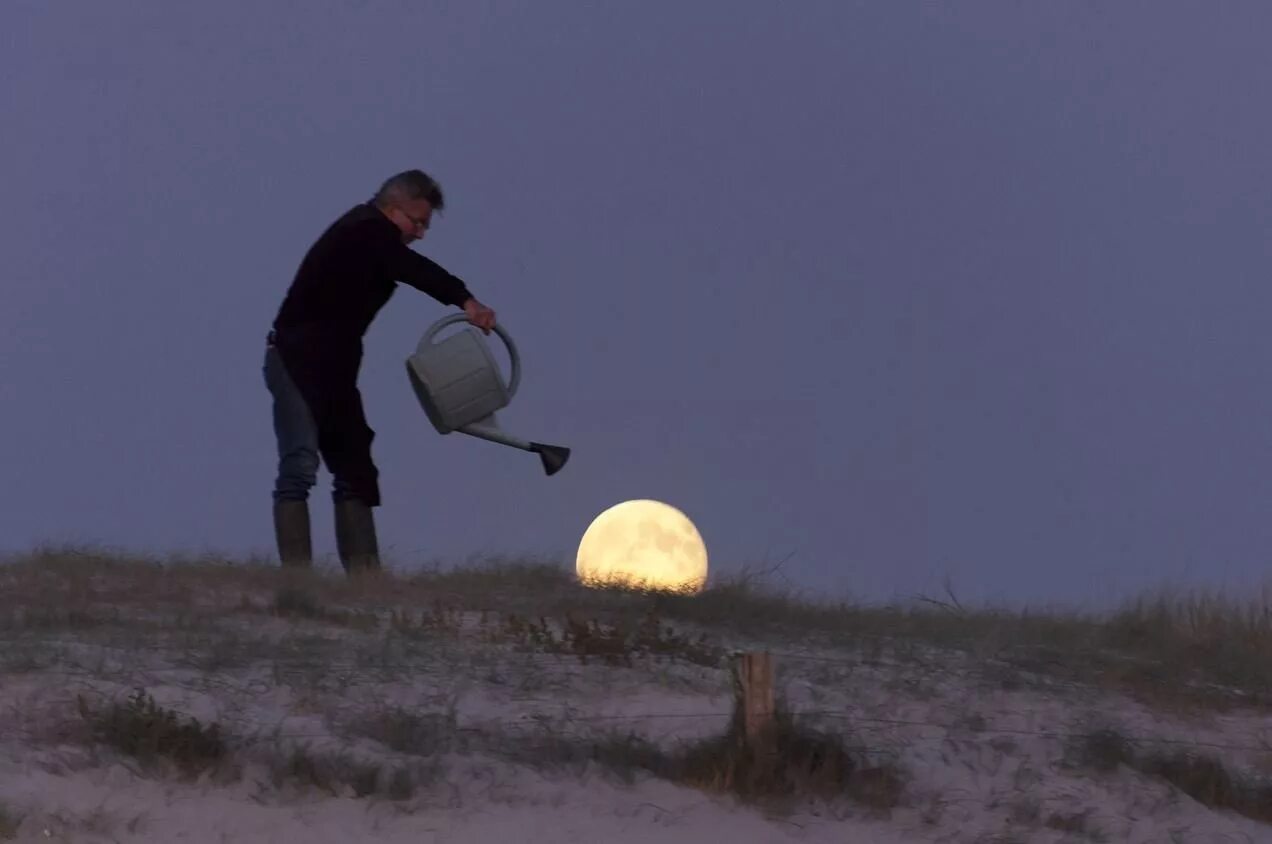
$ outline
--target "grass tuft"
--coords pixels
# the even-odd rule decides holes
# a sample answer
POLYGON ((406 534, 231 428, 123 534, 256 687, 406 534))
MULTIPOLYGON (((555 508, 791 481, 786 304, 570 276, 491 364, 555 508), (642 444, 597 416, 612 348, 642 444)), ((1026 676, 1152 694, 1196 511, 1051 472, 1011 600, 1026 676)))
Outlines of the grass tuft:
POLYGON ((5 806, 0 805, 0 839, 11 840, 16 838, 22 823, 23 818, 14 811, 5 806))
POLYGON ((1103 729, 1070 740, 1067 752, 1069 763, 1109 774, 1121 765, 1166 782, 1198 802, 1213 809, 1230 810, 1255 820, 1272 824, 1272 783, 1263 778, 1234 772, 1219 758, 1213 755, 1182 749, 1163 750, 1158 748, 1144 751, 1117 730, 1103 729))
POLYGON ((777 808, 794 800, 819 799, 829 801, 845 798, 870 809, 885 812, 899 805, 905 792, 905 778, 898 767, 890 763, 871 764, 852 752, 842 735, 810 729, 779 713, 767 741, 753 745, 747 742, 736 719, 724 735, 662 747, 635 733, 616 733, 594 738, 569 738, 551 733, 530 741, 502 738, 493 741, 492 750, 512 761, 538 767, 573 767, 580 775, 588 765, 597 765, 631 783, 637 773, 644 773, 685 786, 735 796, 744 802, 777 808))
POLYGON ((315 789, 333 796, 351 795, 356 798, 383 796, 393 800, 407 800, 415 794, 422 779, 413 769, 405 765, 394 765, 358 758, 348 752, 328 753, 311 752, 308 748, 296 746, 270 758, 269 771, 274 787, 281 789, 288 786, 298 786, 303 789, 315 789))
POLYGON ((576 655, 585 665, 591 656, 608 665, 633 666, 636 659, 664 657, 710 667, 718 666, 726 655, 723 649, 708 642, 705 633, 694 639, 661 622, 656 613, 651 610, 636 624, 630 624, 621 619, 612 623, 605 623, 596 618, 584 619, 573 613, 567 614, 558 632, 543 616, 535 622, 510 613, 503 634, 515 643, 538 651, 576 655))
POLYGON ((453 711, 445 713, 423 713, 396 706, 391 706, 370 715, 364 713, 347 725, 346 733, 373 740, 398 753, 423 757, 434 756, 445 752, 452 747, 457 729, 456 716, 453 711))
POLYGON ((183 720, 175 713, 158 705, 144 690, 138 689, 126 704, 113 702, 102 710, 93 710, 81 694, 77 699, 80 715, 89 726, 92 738, 146 764, 169 760, 184 776, 195 776, 216 766, 226 758, 227 748, 218 723, 205 725, 194 719, 183 720))

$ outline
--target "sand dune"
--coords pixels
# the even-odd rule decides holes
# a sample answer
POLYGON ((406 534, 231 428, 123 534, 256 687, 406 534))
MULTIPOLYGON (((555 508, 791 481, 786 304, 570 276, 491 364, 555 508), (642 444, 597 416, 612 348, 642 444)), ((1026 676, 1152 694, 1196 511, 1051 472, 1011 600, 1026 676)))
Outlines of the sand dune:
MULTIPOLYGON (((1264 711, 1235 692, 1210 699, 1164 687, 1155 692, 1075 675, 1064 659, 1022 658, 1009 628, 968 617, 941 636, 900 616, 859 617, 849 630, 807 611, 798 625, 777 604, 734 594, 732 608, 646 596, 586 592, 544 566, 352 586, 336 575, 316 578, 297 591, 268 567, 199 565, 157 566, 86 555, 42 554, 5 566, 0 696, 0 831, 17 841, 136 842, 375 841, 392 842, 845 842, 1272 841, 1272 826, 1238 811, 1203 804, 1142 758, 1177 750, 1221 760, 1237 784, 1260 784, 1268 767, 1264 711), (729 767, 689 770, 686 752, 729 733, 735 698, 730 653, 765 649, 775 654, 781 709, 812 734, 851 755, 853 769, 845 777, 800 768, 792 781, 835 786, 828 796, 800 792, 745 796, 722 781, 729 767), (597 622, 568 635, 570 619, 597 622)), ((1210 792, 1241 790, 1211 771, 1210 792)))

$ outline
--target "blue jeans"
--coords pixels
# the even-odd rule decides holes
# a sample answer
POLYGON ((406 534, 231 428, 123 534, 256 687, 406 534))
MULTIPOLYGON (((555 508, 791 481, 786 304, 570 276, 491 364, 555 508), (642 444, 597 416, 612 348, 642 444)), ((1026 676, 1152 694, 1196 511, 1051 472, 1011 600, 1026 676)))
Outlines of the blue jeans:
MULTIPOLYGON (((316 482, 320 459, 318 430, 309 407, 287 371, 277 349, 271 345, 266 348, 263 370, 266 385, 273 398, 272 414, 278 457, 277 471, 272 497, 276 500, 307 500, 311 489, 316 482)), ((333 482, 333 500, 348 497, 349 485, 337 477, 333 482)))

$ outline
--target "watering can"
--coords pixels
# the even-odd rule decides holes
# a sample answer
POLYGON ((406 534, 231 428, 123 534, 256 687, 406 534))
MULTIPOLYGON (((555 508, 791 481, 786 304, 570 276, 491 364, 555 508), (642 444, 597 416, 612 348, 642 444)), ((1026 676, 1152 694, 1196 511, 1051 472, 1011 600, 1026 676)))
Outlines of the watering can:
POLYGON ((413 354, 406 359, 406 367, 411 384, 428 418, 439 433, 446 434, 454 431, 539 454, 546 475, 551 476, 562 468, 571 454, 568 448, 524 440, 507 433, 498 426, 494 412, 509 405, 519 386, 521 370, 519 354, 510 336, 501 325, 496 324, 493 329, 507 347, 511 361, 511 376, 506 384, 482 334, 472 327, 437 342, 433 340, 442 329, 454 323, 468 320, 465 314, 453 314, 439 320, 426 330, 413 354))

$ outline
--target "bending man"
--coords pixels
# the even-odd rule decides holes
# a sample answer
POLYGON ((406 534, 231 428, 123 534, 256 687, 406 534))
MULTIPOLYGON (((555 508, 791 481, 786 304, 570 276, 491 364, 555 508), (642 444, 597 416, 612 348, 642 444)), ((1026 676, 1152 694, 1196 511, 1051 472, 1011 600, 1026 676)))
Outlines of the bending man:
POLYGON ((466 312, 469 321, 488 334, 495 323, 495 313, 472 296, 464 282, 408 246, 426 234, 434 212, 443 210, 443 193, 434 179, 419 170, 407 170, 386 180, 371 200, 352 207, 326 228, 304 257, 278 311, 267 341, 263 375, 273 398, 273 420, 278 450, 277 473, 273 492, 275 536, 283 566, 312 564, 308 496, 322 459, 331 473, 336 535, 341 561, 347 573, 380 567, 372 508, 381 505, 377 469, 370 453, 374 432, 367 423, 357 382, 366 330, 401 282, 466 312))

